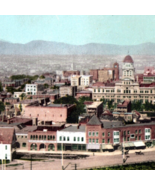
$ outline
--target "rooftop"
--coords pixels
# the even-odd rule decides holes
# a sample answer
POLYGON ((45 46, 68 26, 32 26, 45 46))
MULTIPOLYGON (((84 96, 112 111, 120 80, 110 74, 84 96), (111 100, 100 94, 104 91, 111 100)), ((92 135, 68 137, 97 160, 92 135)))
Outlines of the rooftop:
POLYGON ((123 63, 133 63, 133 60, 131 56, 129 55, 128 55, 124 58, 123 63))
POLYGON ((14 128, 7 127, 9 128, 4 127, 0 127, 0 143, 5 144, 11 144, 13 140, 14 130, 14 128))
POLYGON ((101 125, 102 123, 97 117, 95 114, 90 120, 89 119, 88 125, 101 125))
POLYGON ((58 132, 85 132, 85 126, 82 126, 84 125, 77 127, 79 126, 72 126, 72 125, 58 132))
POLYGON ((94 101, 96 102, 92 102, 92 104, 88 105, 87 104, 87 108, 96 108, 104 102, 100 102, 94 101))

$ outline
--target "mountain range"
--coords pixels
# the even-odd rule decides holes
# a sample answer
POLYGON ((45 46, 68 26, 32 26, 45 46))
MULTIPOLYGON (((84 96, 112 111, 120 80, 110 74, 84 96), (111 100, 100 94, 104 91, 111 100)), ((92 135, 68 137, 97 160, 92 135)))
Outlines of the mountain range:
POLYGON ((104 44, 92 43, 84 45, 72 45, 63 43, 47 41, 37 40, 36 41, 32 41, 28 43, 24 44, 12 43, 4 41, 0 41, 0 55, 126 55, 129 51, 131 55, 155 55, 155 43, 151 42, 135 45, 124 46, 109 44, 104 44))

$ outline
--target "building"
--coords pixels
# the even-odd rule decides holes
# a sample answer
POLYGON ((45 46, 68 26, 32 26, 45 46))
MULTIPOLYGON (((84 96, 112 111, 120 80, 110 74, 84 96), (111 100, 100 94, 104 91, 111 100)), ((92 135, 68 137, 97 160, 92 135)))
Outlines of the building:
POLYGON ((102 117, 99 120, 95 115, 87 122, 86 127, 87 143, 87 150, 103 151, 108 150, 113 150, 124 143, 124 147, 127 149, 128 148, 134 148, 145 147, 145 143, 150 142, 155 142, 154 127, 155 129, 155 122, 143 123, 128 124, 124 124, 123 122, 110 117, 110 119, 109 119, 102 117))
POLYGON ((18 101, 19 103, 19 98, 15 98, 11 97, 9 98, 5 98, 4 101, 5 104, 9 104, 13 105, 17 103, 18 101))
POLYGON ((63 71, 63 77, 68 77, 74 75, 80 75, 80 71, 76 71, 72 70, 73 71, 63 71))
POLYGON ((79 99, 81 97, 90 97, 88 98, 92 99, 92 92, 90 91, 85 91, 87 90, 83 91, 76 92, 76 98, 79 99))
POLYGON ((98 70, 100 69, 91 69, 90 71, 90 75, 93 76, 93 81, 96 81, 94 82, 98 81, 98 70))
POLYGON ((79 75, 72 75, 71 78, 71 86, 80 86, 81 84, 81 76, 79 75))
POLYGON ((86 110, 87 114, 91 116, 96 115, 98 118, 103 112, 103 102, 94 102, 88 101, 90 102, 86 101, 84 103, 86 106, 86 110))
POLYGON ((131 112, 131 101, 126 99, 127 100, 121 100, 117 105, 117 109, 116 107, 115 111, 120 112, 131 112))
POLYGON ((98 70, 98 82, 105 82, 110 81, 114 79, 114 70, 100 69, 102 70, 98 70))
POLYGON ((16 141, 15 130, 14 128, 6 127, 0 127, 0 159, 3 160, 8 160, 12 161, 15 150, 15 145, 16 141))
POLYGON ((81 83, 80 82, 81 86, 88 86, 92 83, 93 79, 93 76, 89 75, 81 75, 81 79, 80 77, 81 83))
POLYGON ((95 100, 99 100, 102 98, 106 99, 107 100, 114 100, 115 103, 117 103, 121 101, 123 98, 123 100, 128 99, 132 102, 133 101, 140 100, 144 103, 146 102, 144 101, 155 102, 155 82, 151 82, 143 83, 139 82, 139 80, 135 78, 135 73, 134 62, 132 58, 129 55, 124 58, 123 63, 122 72, 122 76, 121 80, 109 83, 97 83, 92 85, 92 99, 95 100))
POLYGON ((66 150, 81 150, 85 151, 86 149, 86 141, 85 126, 81 125, 83 126, 70 126, 59 131, 57 131, 57 146, 58 150, 61 150, 61 146, 63 142, 63 149, 66 150))
POLYGON ((115 62, 112 67, 107 68, 107 67, 102 68, 104 69, 94 69, 90 70, 90 75, 94 76, 93 77, 93 80, 96 82, 105 82, 113 80, 119 80, 119 64, 116 62, 115 62))
POLYGON ((39 91, 43 91, 44 89, 44 85, 42 84, 26 84, 25 92, 28 94, 30 94, 35 95, 39 93, 39 91))
POLYGON ((25 117, 32 118, 38 118, 39 121, 52 121, 52 123, 62 122, 66 122, 67 117, 70 115, 73 110, 75 106, 76 105, 62 104, 50 104, 46 106, 34 106, 36 105, 27 106, 25 107, 25 111, 23 116, 25 117))
POLYGON ((77 86, 61 86, 59 89, 59 93, 60 97, 65 97, 66 95, 73 96, 73 98, 76 94, 77 90, 77 86))

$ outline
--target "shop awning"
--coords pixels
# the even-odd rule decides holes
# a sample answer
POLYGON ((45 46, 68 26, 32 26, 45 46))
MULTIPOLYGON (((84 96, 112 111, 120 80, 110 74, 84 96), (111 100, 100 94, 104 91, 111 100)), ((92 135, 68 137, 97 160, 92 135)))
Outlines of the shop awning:
POLYGON ((100 148, 100 144, 93 144, 89 143, 88 145, 87 143, 87 149, 94 149, 99 150, 100 148))
POLYGON ((133 142, 126 142, 128 143, 124 143, 124 147, 126 148, 130 147, 134 147, 135 146, 133 142))
POLYGON ((113 149, 113 146, 110 144, 102 144, 102 149, 105 149, 103 150, 108 149, 113 149))
POLYGON ((137 141, 135 142, 134 143, 135 147, 141 147, 145 146, 144 142, 142 141, 137 141))

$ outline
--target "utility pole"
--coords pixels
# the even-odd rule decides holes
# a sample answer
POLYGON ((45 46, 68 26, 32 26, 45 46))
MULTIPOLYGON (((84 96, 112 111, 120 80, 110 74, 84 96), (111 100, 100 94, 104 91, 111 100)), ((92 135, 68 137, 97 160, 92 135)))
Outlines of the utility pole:
MULTIPOLYGON (((2 152, 2 160, 1 158, 2 165, 1 163, 2 167, 2 171, 3 169, 3 149, 2 152)), ((1 145, 2 145, 2 141, 1 140, 1 145)), ((3 147, 4 146, 2 146, 2 147, 3 147)))
MULTIPOLYGON (((63 163, 63 142, 61 144, 62 156, 62 161, 61 159, 62 166, 62 170, 64 170, 63 163)), ((62 135, 62 139, 63 141, 63 136, 62 135)))

